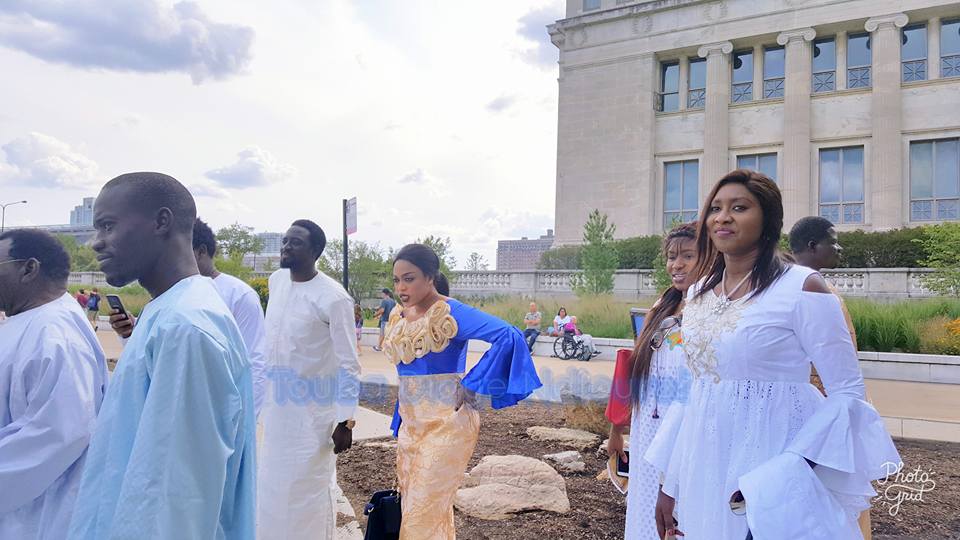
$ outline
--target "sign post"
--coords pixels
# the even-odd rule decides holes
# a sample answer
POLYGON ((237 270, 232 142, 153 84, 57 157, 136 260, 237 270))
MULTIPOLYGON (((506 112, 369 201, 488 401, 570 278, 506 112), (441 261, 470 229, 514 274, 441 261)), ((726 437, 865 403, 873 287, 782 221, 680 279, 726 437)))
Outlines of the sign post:
POLYGON ((357 200, 356 197, 342 200, 343 206, 343 288, 349 290, 349 251, 348 236, 357 231, 357 200))

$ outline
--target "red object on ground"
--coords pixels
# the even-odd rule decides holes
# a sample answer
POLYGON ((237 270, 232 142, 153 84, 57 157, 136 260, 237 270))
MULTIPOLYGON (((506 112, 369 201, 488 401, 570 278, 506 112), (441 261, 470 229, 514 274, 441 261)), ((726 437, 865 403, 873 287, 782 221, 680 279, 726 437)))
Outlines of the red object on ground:
POLYGON ((631 356, 633 351, 629 349, 618 349, 610 395, 605 413, 606 418, 613 424, 619 426, 626 426, 630 424, 631 416, 630 377, 632 370, 631 356))

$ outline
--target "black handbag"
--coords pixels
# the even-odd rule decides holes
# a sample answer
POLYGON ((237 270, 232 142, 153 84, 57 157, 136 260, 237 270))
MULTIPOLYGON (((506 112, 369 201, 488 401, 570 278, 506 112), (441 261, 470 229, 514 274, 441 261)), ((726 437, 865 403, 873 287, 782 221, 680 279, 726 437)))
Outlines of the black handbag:
POLYGON ((370 501, 364 508, 364 514, 367 518, 367 526, 364 540, 398 540, 402 516, 400 493, 394 490, 385 490, 374 493, 370 501))

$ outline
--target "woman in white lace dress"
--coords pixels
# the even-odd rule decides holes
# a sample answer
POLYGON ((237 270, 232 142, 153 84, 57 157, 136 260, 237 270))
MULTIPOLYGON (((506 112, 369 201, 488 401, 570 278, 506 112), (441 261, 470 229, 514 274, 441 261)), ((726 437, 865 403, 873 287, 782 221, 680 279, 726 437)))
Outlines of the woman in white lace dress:
POLYGON ((870 481, 886 475, 888 463, 899 463, 898 454, 876 410, 864 400, 864 384, 853 345, 837 301, 818 272, 783 261, 777 250, 783 218, 781 195, 774 181, 757 173, 739 169, 720 180, 706 199, 698 232, 699 273, 704 277, 689 292, 683 314, 684 349, 694 378, 683 414, 665 419, 645 457, 665 474, 656 514, 659 530, 669 526, 674 505, 685 540, 744 540, 749 532, 757 539, 860 539, 856 518, 874 494, 870 481), (815 365, 829 394, 826 400, 809 382, 811 360, 815 365), (732 512, 731 501, 745 498, 745 514, 732 512))
POLYGON ((612 424, 607 449, 608 455, 619 455, 630 464, 625 529, 625 540, 659 540, 653 512, 660 488, 658 471, 642 459, 663 418, 674 413, 672 407, 681 407, 686 398, 692 378, 686 364, 681 333, 681 313, 685 292, 696 280, 694 272, 696 265, 695 223, 676 226, 664 237, 663 248, 667 271, 671 278, 671 285, 661 296, 646 316, 630 360, 629 377, 614 378, 606 415, 612 424), (623 433, 626 426, 630 426, 629 455, 624 455, 623 433))

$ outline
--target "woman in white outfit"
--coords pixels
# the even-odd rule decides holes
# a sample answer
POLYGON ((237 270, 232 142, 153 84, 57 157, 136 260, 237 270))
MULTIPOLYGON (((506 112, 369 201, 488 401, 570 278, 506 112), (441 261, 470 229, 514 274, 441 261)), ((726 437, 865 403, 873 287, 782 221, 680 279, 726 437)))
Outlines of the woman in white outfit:
POLYGON ((625 540, 660 540, 653 513, 660 488, 659 476, 657 470, 642 459, 660 424, 661 419, 673 407, 681 407, 687 396, 692 377, 686 365, 681 334, 681 314, 685 292, 697 280, 694 272, 696 264, 695 223, 678 225, 664 238, 663 249, 667 271, 671 278, 671 285, 661 296, 646 316, 630 360, 629 378, 616 376, 612 386, 608 416, 612 423, 607 450, 610 456, 619 454, 629 465, 629 476, 625 533, 625 540), (623 432, 626 425, 630 425, 629 455, 624 454, 623 432), (625 411, 625 415, 612 411, 625 411))
POLYGON ((899 456, 876 410, 864 400, 864 385, 856 354, 837 299, 817 272, 782 260, 777 249, 783 218, 781 194, 773 180, 752 171, 737 170, 720 179, 706 199, 698 228, 698 274, 705 277, 689 290, 683 314, 684 348, 694 379, 682 414, 664 420, 645 457, 665 474, 656 516, 661 533, 671 524, 674 505, 685 540, 743 540, 749 533, 758 539, 862 539, 856 519, 875 493, 869 482, 887 475, 887 463, 899 463, 899 456), (829 394, 826 400, 809 382, 811 360, 815 365, 829 394), (731 504, 745 498, 745 513, 731 504))

